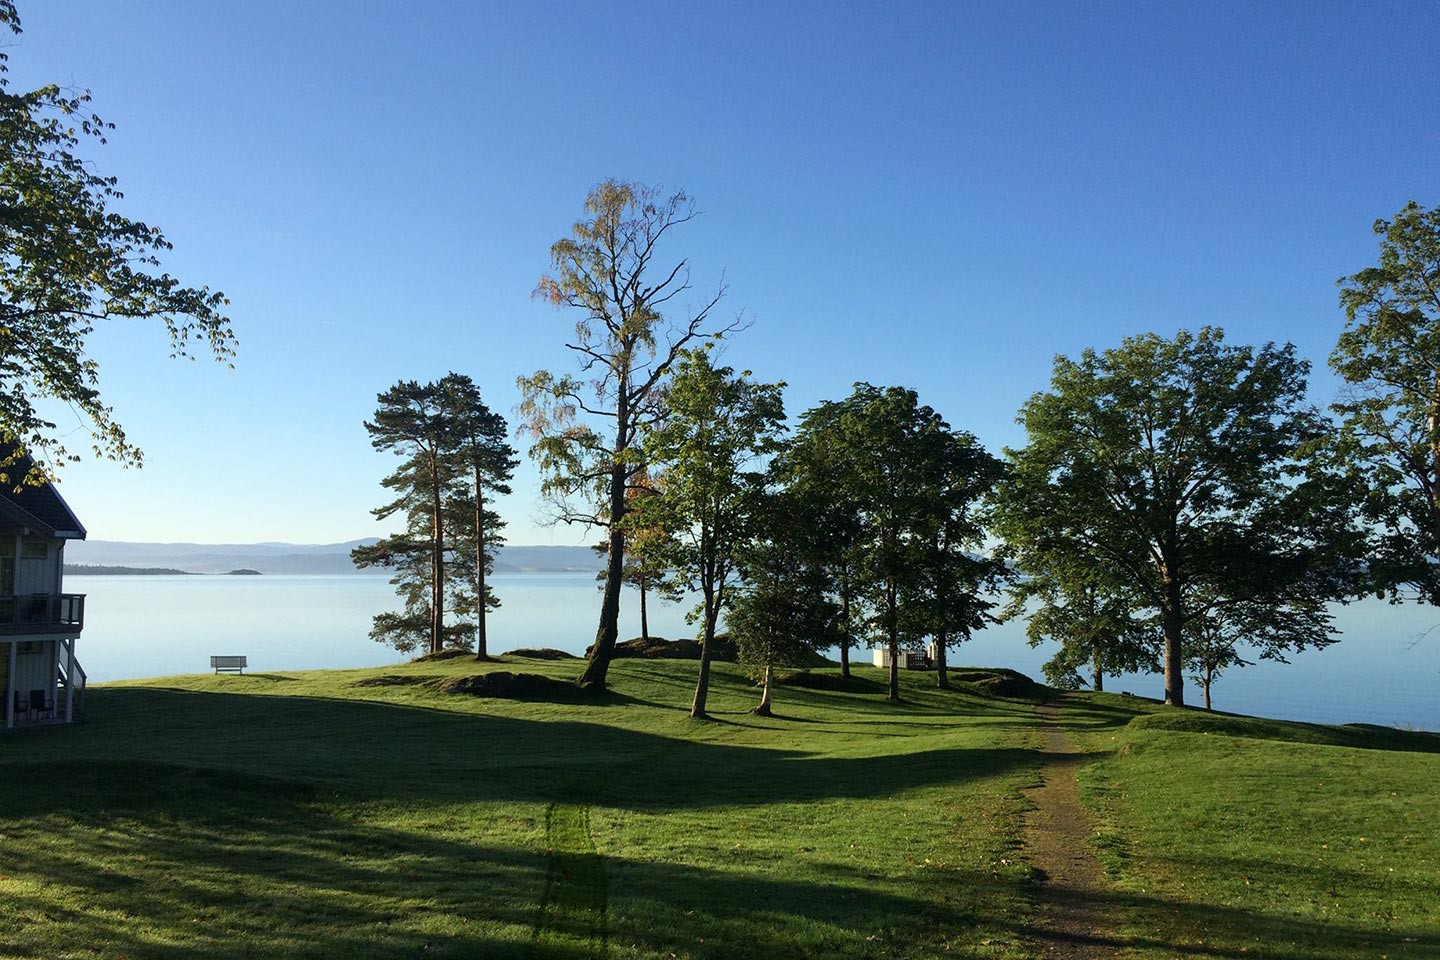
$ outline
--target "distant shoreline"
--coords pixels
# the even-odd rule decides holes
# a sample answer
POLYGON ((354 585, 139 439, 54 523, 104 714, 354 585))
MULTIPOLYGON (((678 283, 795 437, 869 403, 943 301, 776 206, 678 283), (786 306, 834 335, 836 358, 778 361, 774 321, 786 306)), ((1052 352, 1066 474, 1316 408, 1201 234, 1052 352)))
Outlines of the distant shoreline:
POLYGON ((116 565, 66 564, 63 569, 64 576, 84 575, 107 576, 262 576, 261 571, 250 569, 236 569, 220 573, 202 573, 166 567, 135 567, 116 565))

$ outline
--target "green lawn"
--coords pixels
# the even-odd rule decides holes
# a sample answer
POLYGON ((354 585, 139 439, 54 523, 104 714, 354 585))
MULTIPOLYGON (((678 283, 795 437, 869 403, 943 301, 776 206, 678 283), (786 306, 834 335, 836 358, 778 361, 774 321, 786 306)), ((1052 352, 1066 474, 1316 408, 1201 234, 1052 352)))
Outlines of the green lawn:
MULTIPOLYGON (((0 956, 21 958, 436 957, 1031 957, 1044 946, 1028 927, 1030 876, 1020 845, 1023 787, 1037 779, 1038 722, 1028 702, 931 688, 932 675, 905 675, 905 704, 886 704, 879 672, 866 668, 846 691, 781 688, 774 719, 749 716, 756 693, 731 665, 719 665, 711 700, 717 721, 697 724, 685 715, 695 664, 681 661, 617 661, 608 698, 513 701, 444 693, 432 682, 495 669, 571 677, 575 663, 515 659, 488 667, 461 660, 368 670, 229 677, 185 677, 93 687, 86 724, 0 738, 0 956), (384 675, 410 681, 369 685, 384 675)), ((1130 925, 1120 933, 1146 956, 1440 956, 1440 917, 1433 902, 1440 871, 1440 817, 1432 801, 1440 771, 1437 737, 1235 720, 1213 733, 1214 720, 1102 695, 1067 706, 1065 720, 1099 760, 1082 778, 1105 823, 1098 841, 1130 925)))
POLYGON ((1130 922, 1122 938, 1133 945, 1131 956, 1148 960, 1185 956, 1325 960, 1358 957, 1440 957, 1440 740, 1440 736, 1358 726, 1333 727, 1164 710, 1106 731, 1116 712, 1127 714, 1135 702, 1104 695, 1091 698, 1088 720, 1097 730, 1081 738, 1105 757, 1080 776, 1086 803, 1099 812, 1098 847, 1130 922))

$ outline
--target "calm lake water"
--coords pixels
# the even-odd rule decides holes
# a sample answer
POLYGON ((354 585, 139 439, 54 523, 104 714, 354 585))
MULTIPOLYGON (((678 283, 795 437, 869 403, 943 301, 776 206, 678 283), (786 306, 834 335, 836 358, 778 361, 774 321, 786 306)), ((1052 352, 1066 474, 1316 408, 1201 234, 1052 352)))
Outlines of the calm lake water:
MULTIPOLYGON (((254 672, 375 666, 402 661, 394 651, 367 638, 372 615, 393 606, 392 587, 379 575, 229 577, 67 576, 66 589, 88 594, 85 630, 76 651, 92 682, 207 671, 211 654, 245 654, 254 672)), ((1362 722, 1440 730, 1440 629, 1440 611, 1415 605, 1395 606, 1368 599, 1336 610, 1342 640, 1328 649, 1300 654, 1289 665, 1263 663, 1227 673, 1215 687, 1215 707, 1222 710, 1327 723, 1362 722)), ((499 574, 493 580, 503 605, 489 620, 492 651, 522 647, 552 647, 579 653, 592 641, 600 597, 595 581, 588 574, 499 574)), ((958 664, 1012 667, 1037 677, 1050 651, 1027 646, 1022 623, 1012 623, 984 630, 951 657, 958 664)), ((694 636, 681 607, 650 601, 650 633, 667 637, 694 636)), ((1159 676, 1107 679, 1107 689, 1159 697, 1163 691, 1159 676)), ((622 601, 621 637, 639 634, 638 596, 628 590, 622 601)), ((1190 684, 1186 696, 1199 703, 1200 691, 1190 684)))

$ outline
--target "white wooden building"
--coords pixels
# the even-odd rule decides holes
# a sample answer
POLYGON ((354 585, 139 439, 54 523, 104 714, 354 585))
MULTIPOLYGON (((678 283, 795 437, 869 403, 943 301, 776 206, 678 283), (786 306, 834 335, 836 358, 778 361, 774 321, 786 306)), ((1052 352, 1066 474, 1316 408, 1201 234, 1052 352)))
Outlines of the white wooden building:
MULTIPOLYGON (((902 670, 929 670, 933 665, 930 657, 925 650, 916 648, 900 647, 898 651, 898 668, 902 670)), ((890 665, 890 655, 888 643, 873 648, 873 662, 875 666, 884 669, 888 669, 890 665)))
POLYGON ((64 546, 69 540, 85 538, 85 530, 53 485, 16 487, 15 481, 29 471, 28 459, 3 469, 8 479, 0 483, 0 676, 3 680, 3 728, 72 722, 82 704, 85 675, 75 656, 75 645, 84 624, 84 595, 63 593, 64 546))

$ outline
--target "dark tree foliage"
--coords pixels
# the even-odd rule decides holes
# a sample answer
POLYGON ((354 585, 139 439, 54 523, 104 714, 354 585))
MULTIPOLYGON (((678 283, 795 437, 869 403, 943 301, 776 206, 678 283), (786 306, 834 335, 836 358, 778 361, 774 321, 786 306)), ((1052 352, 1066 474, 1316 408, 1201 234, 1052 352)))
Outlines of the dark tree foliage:
POLYGON ((394 493, 394 499, 371 512, 381 521, 399 515, 404 519, 404 530, 371 546, 357 548, 351 555, 356 565, 394 567, 392 582, 405 603, 404 613, 384 613, 375 618, 371 637, 407 652, 423 646, 433 653, 447 646, 468 646, 469 625, 457 625, 447 631, 445 619, 447 572, 447 522, 454 514, 447 506, 457 492, 457 471, 451 455, 454 443, 446 393, 440 382, 402 381, 377 396, 378 406, 373 420, 364 423, 374 448, 404 458, 396 470, 381 482, 394 493))
POLYGON ((758 511, 757 535, 738 556, 742 582, 727 615, 727 625, 739 651, 741 661, 753 678, 762 681, 762 698, 753 713, 767 716, 771 714, 776 667, 803 667, 816 652, 836 644, 840 629, 841 610, 832 598, 832 582, 816 548, 817 517, 807 515, 807 508, 813 501, 773 488, 758 511))
MULTIPOLYGON (((101 398, 99 365, 86 352, 97 323, 122 318, 157 320, 168 332, 172 356, 186 356, 198 342, 219 361, 230 362, 236 340, 224 310, 226 297, 205 287, 191 288, 160 270, 160 256, 172 246, 159 228, 119 215, 110 206, 122 197, 116 178, 99 174, 80 152, 84 145, 103 145, 112 125, 90 111, 90 92, 72 93, 52 84, 25 93, 11 90, 0 53, 0 439, 12 453, 0 463, 0 478, 11 483, 50 480, 54 464, 79 460, 41 408, 54 403, 66 405, 87 422, 95 454, 137 467, 143 458, 101 398), (26 472, 11 469, 26 461, 26 472)), ((21 24, 13 1, 0 0, 0 27, 19 35, 21 24)))
POLYGON ((926 575, 923 598, 928 630, 934 641, 937 686, 948 689, 948 650, 999 619, 992 613, 997 604, 992 598, 1011 575, 1003 559, 977 554, 985 539, 982 505, 1002 479, 1005 467, 985 450, 974 436, 964 431, 946 431, 936 437, 933 465, 932 515, 929 520, 929 551, 924 560, 926 575))
POLYGON ((798 472, 802 489, 828 488, 857 526, 840 534, 829 568, 844 564, 847 588, 855 588, 847 613, 890 651, 889 699, 899 700, 898 655, 901 647, 919 645, 926 637, 943 635, 945 643, 962 639, 986 620, 989 604, 980 595, 985 583, 1003 573, 998 564, 966 554, 983 536, 976 514, 979 503, 999 476, 1000 467, 968 433, 956 432, 912 390, 859 383, 849 399, 823 403, 805 414, 788 464, 792 473, 798 472))
POLYGON ((508 425, 502 416, 491 411, 483 401, 479 388, 469 376, 451 373, 440 380, 445 415, 449 420, 447 455, 455 481, 455 491, 448 501, 452 547, 452 562, 456 567, 457 590, 453 606, 457 615, 473 616, 476 660, 489 660, 486 612, 501 605, 487 579, 493 571, 497 551, 504 544, 503 520, 493 506, 496 497, 511 493, 510 484, 517 462, 514 449, 508 442, 508 425))
POLYGON ((1092 688, 1103 691, 1105 675, 1159 670, 1160 629, 1129 589, 1083 561, 1063 565, 1053 556, 1047 559, 1053 565, 1034 572, 1021 568, 1027 574, 1010 586, 1011 600, 1005 612, 1006 618, 1025 616, 1029 645, 1037 647, 1047 642, 1059 643, 1059 648, 1043 668, 1048 684, 1070 690, 1083 685, 1081 670, 1088 671, 1092 688))
MULTIPOLYGON (((1299 611, 1314 598, 1339 598, 1352 589, 1354 542, 1347 505, 1335 496, 1328 476, 1305 478, 1296 451, 1325 433, 1329 424, 1303 400, 1308 365, 1296 357, 1293 346, 1228 347, 1220 330, 1208 328, 1167 340, 1152 334, 1125 339, 1120 347, 1100 353, 1088 349, 1078 361, 1057 357, 1051 390, 1033 395, 1019 415, 1030 437, 1026 447, 1008 452, 1012 476, 996 508, 997 531, 1024 560, 1025 567, 1045 574, 1055 564, 1083 564, 1101 578, 1112 577, 1160 622, 1163 641, 1166 702, 1182 704, 1186 628, 1195 621, 1224 616, 1229 607, 1262 600, 1278 610, 1299 611)), ((1310 641, 1307 629, 1283 636, 1295 648, 1310 641)))
POLYGON ((1329 362, 1346 386, 1333 408, 1342 420, 1339 431, 1329 444, 1317 445, 1317 462, 1340 472, 1358 489, 1363 519, 1374 534, 1369 554, 1370 589, 1398 601, 1405 597, 1440 606, 1440 208, 1427 209, 1411 201, 1391 220, 1377 220, 1373 229, 1380 238, 1380 262, 1338 282, 1347 325, 1329 362))
POLYGON ((628 506, 627 495, 646 467, 639 446, 642 431, 660 417, 662 389, 674 363, 697 339, 726 332, 706 333, 712 312, 725 292, 723 287, 684 313, 666 314, 690 288, 688 262, 683 259, 666 264, 657 260, 669 234, 695 217, 693 201, 681 191, 666 197, 657 188, 611 179, 593 189, 585 202, 585 218, 551 248, 553 274, 542 277, 535 295, 576 314, 575 337, 565 345, 579 361, 579 375, 557 375, 544 370, 520 379, 522 429, 534 440, 530 453, 543 472, 542 491, 559 522, 593 525, 606 533, 606 579, 596 639, 579 685, 603 690, 618 631, 618 618, 626 547, 623 523, 628 506))
POLYGON ((846 451, 839 446, 839 419, 844 411, 842 405, 826 403, 805 412, 796 433, 777 460, 775 471, 799 515, 809 519, 808 540, 814 561, 824 569, 832 596, 839 607, 835 644, 839 651, 842 677, 850 677, 850 650, 860 644, 865 628, 865 609, 855 577, 863 528, 858 493, 849 475, 850 467, 846 451))

